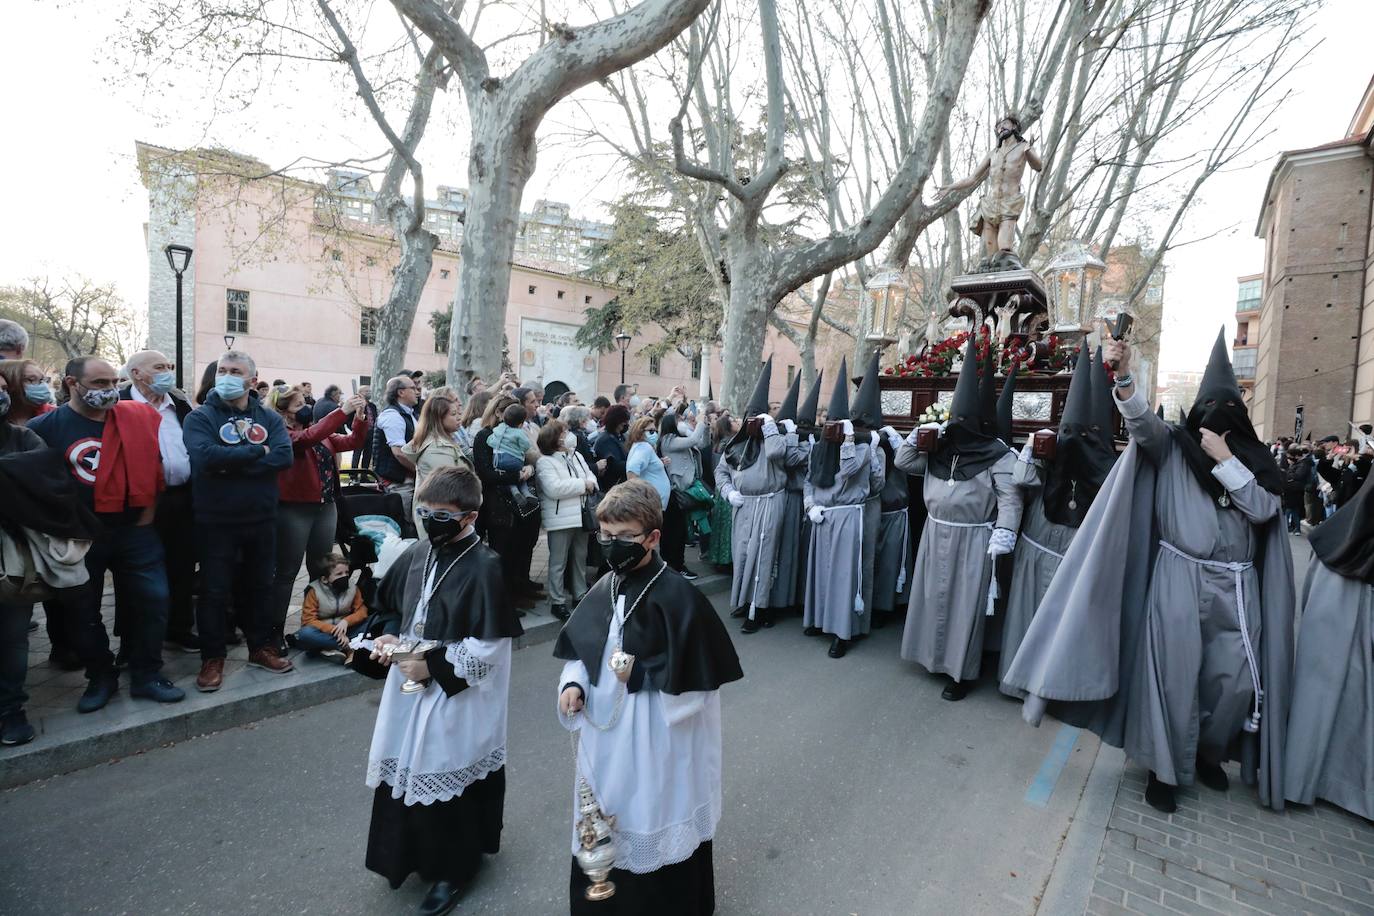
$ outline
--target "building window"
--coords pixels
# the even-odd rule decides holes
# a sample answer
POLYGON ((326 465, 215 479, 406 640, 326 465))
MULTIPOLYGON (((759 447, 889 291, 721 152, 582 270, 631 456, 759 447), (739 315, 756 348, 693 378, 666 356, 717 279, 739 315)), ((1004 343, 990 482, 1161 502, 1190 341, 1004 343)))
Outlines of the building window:
POLYGON ((590 305, 592 301, 591 295, 584 295, 584 305, 590 305))
POLYGON ((446 280, 450 278, 451 273, 450 269, 440 269, 440 278, 446 280))
POLYGON ((787 365, 787 385, 791 386, 795 378, 796 372, 796 365, 787 365))
POLYGON ((661 357, 657 355, 650 356, 648 361, 650 374, 657 376, 661 374, 661 357))
POLYGON ((378 326, 380 319, 380 310, 376 308, 364 307, 360 310, 360 344, 364 346, 375 346, 378 326))
POLYGON ((226 289, 226 332, 236 334, 246 334, 249 330, 248 314, 249 310, 249 291, 234 289, 226 289))
POLYGON ((565 291, 561 290, 557 290, 556 298, 562 300, 565 296, 565 291))
POLYGON ((360 375, 358 383, 359 387, 367 386, 371 385, 371 375, 360 375))
POLYGON ((533 295, 535 294, 536 288, 534 285, 528 285, 528 294, 533 295))
POLYGON ((437 354, 446 354, 448 351, 448 334, 441 329, 435 328, 434 351, 437 354))
POLYGON ((691 364, 690 377, 694 379, 700 379, 702 368, 702 355, 699 353, 693 357, 691 364))
POLYGON ((332 261, 342 261, 343 257, 343 254, 341 250, 337 248, 331 248, 327 250, 329 256, 332 261))
POLYGON ((371 267, 376 266, 377 262, 376 257, 369 255, 365 257, 365 265, 371 267))

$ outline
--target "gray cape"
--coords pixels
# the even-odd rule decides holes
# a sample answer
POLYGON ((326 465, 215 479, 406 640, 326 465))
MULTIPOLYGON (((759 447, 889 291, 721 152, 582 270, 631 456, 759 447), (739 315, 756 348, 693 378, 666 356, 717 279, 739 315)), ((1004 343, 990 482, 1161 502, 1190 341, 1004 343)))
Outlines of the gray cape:
MULTIPOLYGON (((1062 721, 1091 730, 1112 746, 1125 747, 1128 717, 1140 704, 1132 695, 1137 663, 1142 659, 1148 592, 1160 540, 1154 523, 1156 470, 1133 439, 1104 483, 1040 605, 1003 683, 1026 695, 1022 718, 1036 726, 1047 712, 1062 721)), ((1295 592, 1286 529, 1278 514, 1262 526, 1254 564, 1260 576, 1262 630, 1260 667, 1265 694, 1259 735, 1246 735, 1241 757, 1243 779, 1257 785, 1261 803, 1280 811, 1284 803, 1283 758, 1291 688, 1295 592)))
POLYGON ((1370 659, 1374 636, 1374 585, 1339 575, 1314 556, 1304 585, 1304 609, 1300 625, 1284 772, 1285 797, 1290 801, 1310 805, 1319 797, 1367 819, 1374 818, 1374 717, 1371 712, 1374 689, 1374 660, 1370 659))

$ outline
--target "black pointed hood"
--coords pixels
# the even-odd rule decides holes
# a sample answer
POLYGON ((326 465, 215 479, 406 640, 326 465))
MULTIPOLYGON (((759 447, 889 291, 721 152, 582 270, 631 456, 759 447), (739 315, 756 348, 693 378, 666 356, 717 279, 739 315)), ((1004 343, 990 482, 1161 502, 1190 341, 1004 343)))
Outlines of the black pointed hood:
POLYGON ((1008 447, 1012 447, 1014 435, 1014 398, 1019 361, 1013 360, 1008 369, 996 409, 998 430, 997 434, 1008 447))
POLYGON ((1374 586, 1374 473, 1369 473, 1358 492, 1329 518, 1313 530, 1309 537, 1309 541, 1317 558, 1334 572, 1347 578, 1360 580, 1374 586))
POLYGON ((763 365, 750 399, 746 407, 745 417, 750 418, 769 413, 769 395, 773 360, 771 355, 763 365))
POLYGON ((714 401, 713 383, 713 379, 709 377, 709 372, 708 375, 708 390, 707 397, 708 401, 714 401))
MULTIPOLYGON (((966 480, 989 468, 1009 452, 1008 446, 984 429, 976 332, 972 332, 968 341, 950 407, 950 415, 936 449, 928 458, 928 472, 939 479, 966 480)), ((995 429, 995 386, 991 413, 995 429)))
POLYGON ((1059 425, 1054 459, 1047 463, 1042 501, 1045 517, 1056 524, 1079 527, 1117 458, 1109 424, 1104 430, 1099 413, 1102 395, 1111 396, 1102 367, 1084 344, 1080 348, 1059 425))
POLYGON ((814 429, 816 425, 819 399, 823 378, 823 371, 817 374, 815 381, 799 409, 796 420, 800 428, 814 429))
POLYGON ((999 433, 998 416, 998 390, 996 384, 996 367, 993 356, 993 349, 990 336, 980 362, 979 379, 980 422, 983 434, 996 437, 999 433))
POLYGON ((1165 418, 1164 406, 1162 401, 1157 408, 1156 412, 1159 419, 1164 420, 1165 418))
POLYGON ((1173 427, 1174 437, 1198 482, 1218 504, 1222 503, 1226 491, 1211 473, 1216 464, 1201 448, 1201 429, 1205 428, 1227 436, 1227 447, 1254 475, 1261 487, 1276 495, 1282 493, 1283 477, 1268 448, 1258 439, 1244 404, 1244 398, 1230 361, 1223 327, 1218 333, 1194 403, 1182 425, 1173 427))
POLYGON ((1114 403, 1113 385, 1106 373, 1106 367, 1102 357, 1102 349, 1099 345, 1094 351, 1090 365, 1092 382, 1092 408, 1093 422, 1099 430, 1105 443, 1114 448, 1114 433, 1116 410, 1114 403))
POLYGON ((852 410, 852 414, 855 426, 870 431, 879 429, 883 426, 880 390, 879 385, 879 355, 875 350, 859 386, 852 410))
MULTIPOLYGON (((814 486, 825 488, 833 486, 840 459, 840 443, 828 441, 823 436, 814 442, 811 448, 808 469, 808 478, 814 486)), ((835 381, 827 412, 827 423, 850 419, 849 383, 846 359, 842 358, 840 369, 835 381)))
POLYGON ((776 419, 780 421, 784 419, 796 421, 797 417, 801 378, 800 373, 794 375, 793 381, 779 408, 776 419))

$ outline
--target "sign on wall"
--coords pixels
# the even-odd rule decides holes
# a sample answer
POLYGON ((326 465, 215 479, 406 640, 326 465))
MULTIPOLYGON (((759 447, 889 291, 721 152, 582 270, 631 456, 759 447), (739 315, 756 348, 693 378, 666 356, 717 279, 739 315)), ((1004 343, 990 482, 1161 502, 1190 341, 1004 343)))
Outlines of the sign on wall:
POLYGON ((519 374, 522 382, 536 382, 543 386, 559 381, 578 394, 583 403, 589 403, 597 394, 597 358, 577 345, 575 335, 580 326, 537 319, 521 318, 519 374))

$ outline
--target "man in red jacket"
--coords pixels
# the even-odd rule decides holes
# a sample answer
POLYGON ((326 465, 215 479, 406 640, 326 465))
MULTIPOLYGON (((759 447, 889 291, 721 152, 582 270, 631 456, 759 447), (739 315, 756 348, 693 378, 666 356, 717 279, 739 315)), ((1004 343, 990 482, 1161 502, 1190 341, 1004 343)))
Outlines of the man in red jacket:
POLYGON ((104 707, 117 689, 118 673, 101 616, 101 601, 106 571, 113 572, 117 603, 130 609, 130 621, 120 641, 130 664, 131 696, 163 702, 179 702, 186 694, 161 675, 163 638, 166 627, 169 596, 163 548, 153 524, 157 499, 164 486, 158 439, 160 416, 146 404, 120 400, 117 371, 99 357, 79 357, 66 364, 63 383, 71 396, 63 407, 30 420, 28 428, 66 457, 80 497, 104 522, 104 532, 86 555, 89 583, 58 599, 68 637, 86 667, 88 685, 77 705, 78 712, 92 712, 104 707))

